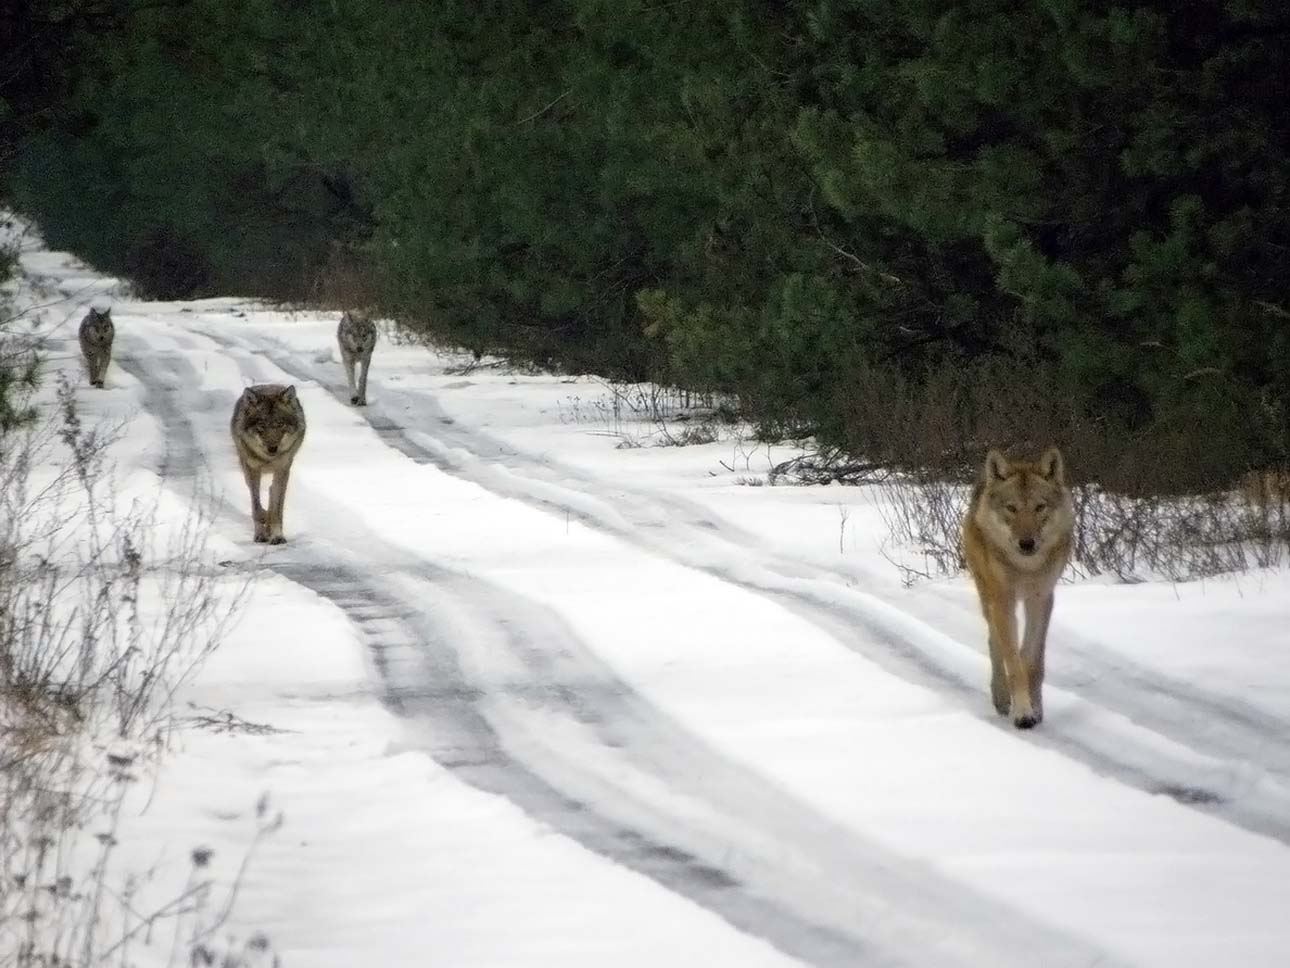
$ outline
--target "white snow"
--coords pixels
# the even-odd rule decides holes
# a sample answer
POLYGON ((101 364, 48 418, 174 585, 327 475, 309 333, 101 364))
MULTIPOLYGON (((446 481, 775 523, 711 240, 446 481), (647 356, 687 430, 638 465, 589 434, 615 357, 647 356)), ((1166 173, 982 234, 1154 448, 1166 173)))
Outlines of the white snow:
POLYGON ((904 587, 882 553, 882 528, 870 488, 744 486, 792 450, 729 438, 692 447, 616 446, 648 440, 649 424, 615 418, 598 380, 512 374, 497 367, 450 373, 458 359, 415 346, 377 345, 366 410, 349 407, 334 342, 335 314, 278 311, 234 299, 146 304, 62 254, 29 249, 22 265, 64 300, 44 313, 68 344, 57 365, 77 375, 73 333, 87 300, 111 295, 118 343, 106 390, 81 397, 104 416, 130 416, 129 434, 117 454, 133 495, 163 488, 162 509, 179 521, 196 479, 223 495, 214 528, 215 557, 246 565, 254 575, 241 619, 182 700, 280 730, 262 735, 188 729, 122 841, 182 866, 189 846, 209 843, 231 878, 263 790, 286 822, 251 858, 232 923, 242 933, 264 929, 289 965, 770 965, 775 964, 1282 965, 1290 946, 1290 578, 1273 571, 1184 585, 1063 585, 1052 628, 1045 724, 1024 735, 994 717, 985 691, 984 627, 963 579, 904 587), (246 383, 296 382, 310 425, 287 495, 285 548, 252 545, 246 493, 226 434, 231 404, 246 383), (621 848, 623 830, 647 846, 636 860, 621 848), (456 752, 491 758, 475 771, 456 752))

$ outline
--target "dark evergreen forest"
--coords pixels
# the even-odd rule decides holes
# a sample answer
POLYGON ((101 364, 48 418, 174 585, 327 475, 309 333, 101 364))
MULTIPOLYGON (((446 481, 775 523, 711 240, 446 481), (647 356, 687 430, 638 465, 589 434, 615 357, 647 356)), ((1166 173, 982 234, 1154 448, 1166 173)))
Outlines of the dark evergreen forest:
POLYGON ((1290 447, 1290 12, 1280 0, 691 0, 318 0, 18 0, 0 14, 0 197, 39 222, 49 240, 165 299, 231 293, 376 308, 435 340, 536 364, 732 395, 767 434, 808 435, 849 454, 900 464, 967 468, 997 439, 1062 442, 1076 473, 1120 488, 1217 489, 1252 469, 1284 467, 1290 447))

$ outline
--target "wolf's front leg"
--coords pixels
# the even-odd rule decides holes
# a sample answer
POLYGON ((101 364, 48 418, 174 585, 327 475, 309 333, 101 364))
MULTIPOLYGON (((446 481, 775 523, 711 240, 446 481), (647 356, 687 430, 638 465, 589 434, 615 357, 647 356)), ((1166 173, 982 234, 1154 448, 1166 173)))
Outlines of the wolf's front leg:
POLYGON ((342 349, 341 354, 343 367, 344 367, 348 388, 350 392, 351 403, 354 402, 356 392, 355 373, 355 359, 354 355, 342 349))
POLYGON ((991 675, 990 688, 993 705, 998 714, 1004 716, 1009 714, 1011 706, 1007 670, 1002 654, 992 629, 989 638, 991 665, 991 675))
POLYGON ((1028 670, 1030 699, 1037 723, 1042 720, 1043 715, 1042 698, 1042 688, 1045 672, 1046 639, 1054 602, 1054 596, 1051 592, 1045 596, 1026 599, 1024 603, 1025 623, 1021 657, 1028 670))
POLYGON ((1021 730, 1033 727, 1037 722, 1031 704, 1028 671, 1021 657, 1017 642, 1016 627, 1015 600, 1001 596, 991 600, 987 607, 987 618, 990 628, 990 638, 992 645, 992 658, 1002 664, 1006 673, 1009 697, 1009 709, 1014 725, 1021 730))
POLYGON ((360 359, 361 367, 357 391, 351 399, 352 403, 359 406, 366 406, 366 389, 371 360, 370 353, 360 359))
POLYGON ((250 495, 252 510, 254 542, 261 543, 268 541, 268 533, 267 516, 261 502, 261 472, 250 467, 244 462, 242 467, 250 495))
POLYGON ((268 520, 269 535, 268 539, 270 544, 283 544, 286 540, 284 534, 283 519, 286 490, 290 472, 290 462, 274 472, 270 490, 270 502, 268 520))

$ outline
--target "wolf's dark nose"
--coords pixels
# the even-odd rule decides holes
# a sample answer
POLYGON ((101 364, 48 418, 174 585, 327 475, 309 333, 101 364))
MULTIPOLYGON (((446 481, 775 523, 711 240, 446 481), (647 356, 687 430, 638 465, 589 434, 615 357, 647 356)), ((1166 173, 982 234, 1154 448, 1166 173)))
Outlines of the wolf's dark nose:
POLYGON ((1034 538, 1024 538, 1019 540, 1019 547, 1022 552, 1026 554, 1030 554, 1034 552, 1036 545, 1034 538))

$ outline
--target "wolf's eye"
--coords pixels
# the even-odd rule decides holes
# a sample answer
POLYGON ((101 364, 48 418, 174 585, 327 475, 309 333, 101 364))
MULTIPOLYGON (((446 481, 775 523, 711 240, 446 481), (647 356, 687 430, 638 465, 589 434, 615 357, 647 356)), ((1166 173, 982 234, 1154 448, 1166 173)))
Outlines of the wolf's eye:
POLYGON ((1041 502, 1036 505, 1035 510, 1037 512, 1041 512, 1045 510, 1047 506, 1045 503, 1041 502))
POLYGON ((1013 503, 1006 504, 1006 510, 1011 513, 1017 513, 1018 509, 1017 505, 1013 503))

